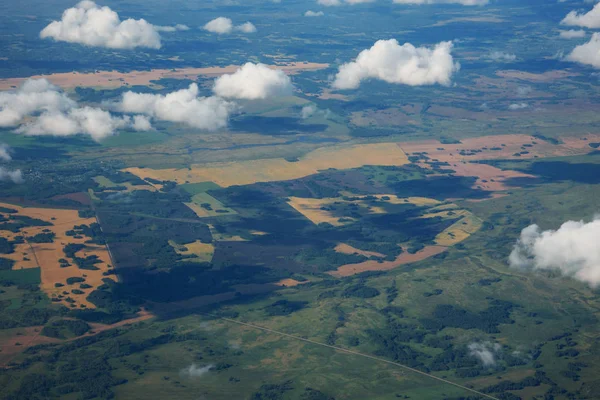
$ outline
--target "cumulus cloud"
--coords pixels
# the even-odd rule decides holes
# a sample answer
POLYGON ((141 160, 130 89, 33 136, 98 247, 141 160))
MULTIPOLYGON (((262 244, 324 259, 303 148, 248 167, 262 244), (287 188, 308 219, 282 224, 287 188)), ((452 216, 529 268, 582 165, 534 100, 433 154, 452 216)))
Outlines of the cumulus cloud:
POLYGON ((52 22, 40 32, 40 38, 49 38, 59 41, 82 44, 88 46, 103 47, 117 49, 132 49, 138 47, 143 47, 157 49, 161 47, 160 35, 157 28, 143 19, 128 19, 122 21, 117 13, 106 6, 100 7, 95 2, 88 0, 83 0, 75 6, 64 11, 61 20, 52 22))
POLYGON ((592 36, 588 42, 581 45, 575 47, 570 54, 565 57, 566 60, 576 62, 587 65, 590 65, 596 68, 600 68, 600 33, 593 33, 592 36))
POLYGON ((43 135, 66 136, 78 134, 87 134, 95 140, 100 140, 115 133, 117 129, 132 126, 130 116, 116 117, 107 112, 98 108, 88 107, 80 107, 61 90, 44 79, 28 79, 21 87, 14 91, 0 93, 0 127, 15 127, 17 132, 29 135, 43 135))
POLYGON ((511 62, 516 60, 516 55, 510 53, 498 51, 494 51, 487 55, 487 58, 493 61, 504 62, 511 62))
POLYGON ((229 18, 223 17, 219 17, 210 21, 204 25, 203 29, 213 33, 222 34, 227 34, 232 32, 235 30, 245 33, 255 33, 258 29, 250 22, 246 22, 238 26, 234 26, 233 21, 229 18))
POLYGON ((591 10, 586 13, 578 13, 577 11, 573 11, 569 12, 565 18, 561 22, 562 25, 574 26, 587 27, 585 28, 595 29, 600 28, 600 3, 598 3, 591 10))
POLYGON ((253 33, 257 32, 257 28, 250 22, 246 22, 234 28, 244 33, 253 33))
POLYGON ((305 12, 304 16, 307 17, 318 17, 326 15, 321 11, 316 12, 311 10, 309 10, 305 12))
POLYGON ((559 33, 559 37, 562 38, 567 39, 582 38, 586 36, 587 35, 585 31, 583 30, 576 30, 573 29, 569 30, 561 30, 559 33))
POLYGON ((179 24, 178 24, 174 26, 154 26, 155 29, 160 32, 171 32, 182 31, 186 31, 190 29, 187 25, 179 24))
POLYGON ((523 97, 521 96, 526 96, 532 92, 533 90, 531 86, 518 86, 516 90, 517 95, 523 97))
POLYGON ((467 6, 479 6, 488 4, 490 0, 394 0, 393 3, 398 4, 413 4, 417 5, 430 4, 457 4, 467 6))
POLYGON ((496 358, 501 349, 501 345, 497 343, 484 342, 480 343, 475 342, 468 345, 469 353, 472 356, 478 359, 483 365, 487 367, 491 367, 496 365, 496 358))
POLYGON ((587 223, 583 221, 567 221, 557 230, 549 230, 543 231, 535 224, 523 229, 520 236, 509 257, 510 267, 534 270, 553 270, 586 283, 593 287, 597 287, 600 282, 600 218, 596 217, 593 221, 587 223))
POLYGON ((530 106, 526 103, 514 103, 509 105, 509 110, 518 110, 527 108, 530 106))
POLYGON ((21 170, 10 170, 3 167, 0 167, 0 181, 11 181, 14 183, 19 184, 24 182, 24 181, 21 170))
MULTIPOLYGON (((187 124, 192 127, 205 130, 216 130, 226 126, 230 114, 234 108, 233 104, 218 97, 199 97, 199 90, 197 84, 193 83, 187 89, 183 89, 163 95, 159 94, 137 93, 131 91, 124 93, 118 107, 122 112, 142 114, 160 120, 187 124)), ((138 120, 137 124, 144 124, 138 120)))
POLYGON ((289 77, 282 70, 274 70, 263 64, 246 63, 233 74, 224 75, 216 79, 213 90, 216 95, 226 98, 243 99, 253 100, 258 99, 265 99, 270 97, 288 95, 292 93, 293 86, 289 77))
POLYGON ((354 61, 340 66, 332 86, 337 89, 354 89, 359 87, 361 81, 368 79, 379 79, 389 83, 404 84, 413 86, 438 84, 449 85, 453 74, 459 70, 460 65, 454 62, 451 52, 453 47, 452 42, 441 42, 433 48, 416 47, 409 43, 401 45, 394 39, 389 40, 379 40, 369 49, 363 50, 354 61))
POLYGON ((10 153, 10 149, 8 145, 1 143, 0 144, 0 161, 8 162, 12 160, 12 157, 10 153))
POLYGON ((311 104, 311 105, 304 106, 301 111, 302 120, 303 119, 307 119, 314 115, 317 110, 317 108, 316 106, 311 104))
POLYGON ((211 371, 214 367, 214 365, 207 365, 203 367, 199 367, 195 364, 191 364, 191 365, 187 367, 180 370, 180 375, 191 378, 199 378, 211 371))
POLYGON ((340 6, 344 4, 351 4, 349 5, 368 3, 375 1, 376 0, 317 0, 317 4, 324 6, 330 7, 331 6, 340 6))

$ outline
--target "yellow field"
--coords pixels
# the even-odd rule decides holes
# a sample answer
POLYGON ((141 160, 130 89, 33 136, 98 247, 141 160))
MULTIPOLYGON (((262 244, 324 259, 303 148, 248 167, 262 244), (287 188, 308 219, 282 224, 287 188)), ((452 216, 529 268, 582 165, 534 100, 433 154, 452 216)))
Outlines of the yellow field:
MULTIPOLYGON (((55 233, 54 243, 23 243, 15 246, 15 253, 5 256, 16 261, 12 269, 34 268, 39 266, 41 270, 41 289, 51 298, 61 295, 63 298, 60 303, 72 307, 64 299, 68 297, 73 298, 75 307, 83 307, 94 308, 93 304, 85 299, 95 287, 103 284, 102 279, 107 277, 102 274, 109 269, 110 257, 106 246, 89 245, 77 254, 80 258, 95 254, 102 262, 95 265, 99 270, 81 270, 69 260, 73 265, 61 269, 59 259, 66 258, 62 248, 68 243, 82 244, 91 238, 85 237, 78 239, 66 235, 66 232, 73 229, 75 225, 89 225, 96 222, 96 218, 79 218, 77 210, 73 210, 42 208, 26 208, 0 202, 0 206, 17 210, 18 214, 50 222, 53 226, 23 228, 19 233, 15 234, 5 231, 0 231, 0 235, 10 240, 16 235, 28 237, 41 233, 46 229, 55 233), (76 294, 70 293, 72 289, 79 289, 79 283, 71 286, 66 284, 66 279, 72 277, 80 277, 85 278, 85 283, 94 288, 83 290, 85 294, 76 294), (61 283, 65 286, 58 288, 54 287, 56 283, 61 283), (62 294, 65 290, 69 294, 62 294)), ((110 279, 117 280, 117 276, 111 274, 110 279)))
POLYGON ((335 226, 340 226, 351 223, 355 220, 346 216, 336 216, 328 210, 322 209, 332 204, 351 203, 367 208, 371 214, 382 214, 386 213, 383 207, 370 205, 368 199, 370 197, 375 197, 381 201, 391 204, 413 204, 419 206, 435 206, 441 203, 437 200, 428 198, 416 197, 401 198, 393 195, 358 196, 345 192, 342 195, 354 198, 351 200, 347 200, 341 197, 337 198, 327 198, 319 199, 307 198, 289 197, 288 204, 298 211, 308 219, 315 224, 324 223, 329 223, 335 226), (339 220, 344 217, 344 221, 339 220))
POLYGON ((214 241, 248 241, 240 236, 234 235, 228 235, 223 233, 219 233, 214 227, 213 225, 209 224, 208 225, 209 229, 210 229, 213 240, 214 241))
POLYGON ((444 246, 451 246, 461 242, 479 230, 482 225, 482 221, 477 217, 465 210, 461 210, 462 218, 442 232, 436 236, 435 242, 439 245, 444 246))
POLYGON ((383 254, 379 253, 370 251, 366 251, 358 249, 354 247, 344 243, 339 243, 334 249, 336 252, 346 254, 357 254, 362 255, 366 257, 374 257, 383 258, 386 256, 383 254))
POLYGON ((192 258, 186 258, 186 261, 203 262, 211 262, 214 255, 215 248, 213 244, 209 243, 203 243, 199 241, 183 245, 180 245, 170 240, 169 243, 175 250, 179 254, 185 256, 196 256, 192 258))
POLYGON ((297 162, 291 162, 281 158, 234 162, 216 163, 204 165, 194 165, 191 169, 163 169, 159 170, 144 168, 128 168, 124 170, 144 179, 149 178, 175 181, 180 184, 187 183, 213 182, 222 187, 227 187, 235 185, 245 185, 254 183, 298 179, 330 168, 339 169, 348 169, 361 167, 367 165, 398 166, 409 163, 407 156, 395 143, 380 143, 376 144, 366 144, 342 147, 338 146, 321 148, 309 153, 297 162))

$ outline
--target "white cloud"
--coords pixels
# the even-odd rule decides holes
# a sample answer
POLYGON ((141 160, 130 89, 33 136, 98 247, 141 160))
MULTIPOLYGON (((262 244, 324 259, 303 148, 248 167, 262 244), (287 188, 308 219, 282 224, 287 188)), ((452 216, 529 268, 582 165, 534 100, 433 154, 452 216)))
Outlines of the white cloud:
POLYGON ((141 115, 135 115, 133 118, 132 128, 136 131, 148 131, 152 129, 152 126, 149 118, 145 116, 141 115))
POLYGON ((600 68, 600 33, 592 33, 592 36, 588 42, 581 45, 575 47, 570 54, 565 57, 566 60, 571 61, 578 62, 582 64, 590 65, 596 68, 600 68))
POLYGON ((55 40, 73 43, 78 43, 90 46, 118 49, 132 49, 138 47, 144 47, 157 49, 161 47, 160 37, 157 28, 143 19, 136 20, 132 19, 121 21, 118 14, 106 6, 100 7, 90 0, 83 0, 75 6, 64 11, 61 20, 52 22, 40 32, 40 38, 51 38, 55 40))
POLYGON ((413 4, 417 5, 430 4, 458 4, 466 6, 479 6, 488 4, 490 0, 394 0, 393 3, 398 4, 413 4))
POLYGON ((250 22, 246 22, 238 26, 234 26, 233 21, 229 18, 223 17, 219 17, 210 21, 204 25, 203 29, 213 33, 222 34, 227 34, 232 32, 235 30, 245 33, 255 33, 258 29, 250 22))
POLYGON ((233 104, 218 97, 198 97, 199 91, 197 84, 193 83, 188 88, 172 92, 165 95, 129 92, 124 93, 118 107, 123 112, 143 114, 158 120, 183 123, 195 128, 206 130, 216 130, 226 126, 230 114, 234 108, 233 104))
POLYGON ((316 106, 311 104, 311 105, 304 106, 301 111, 302 119, 307 119, 314 115, 317 110, 317 108, 316 106))
POLYGON ((526 103, 514 103, 509 105, 509 110, 518 110, 527 108, 530 106, 526 103))
POLYGON ((182 31, 186 31, 190 29, 187 25, 179 24, 174 25, 176 26, 154 26, 155 30, 159 31, 160 32, 171 32, 182 31))
POLYGON ((516 90, 517 95, 522 97, 525 96, 526 96, 532 92, 533 90, 531 86, 518 86, 516 90))
POLYGON ((263 64, 246 63, 233 74, 224 75, 216 79, 213 90, 216 95, 226 98, 245 99, 253 100, 256 99, 265 99, 270 97, 291 94, 293 87, 290 78, 283 71, 272 69, 263 64))
POLYGON ((236 27, 234 28, 244 33, 253 33, 257 32, 257 28, 250 22, 246 22, 236 27))
POLYGON ((16 132, 37 136, 43 135, 62 136, 70 136, 82 133, 91 136, 94 140, 98 141, 114 134, 117 129, 122 129, 130 126, 131 122, 129 117, 114 117, 108 112, 97 108, 88 107, 74 108, 65 112, 45 112, 37 118, 20 126, 16 132))
POLYGON ((232 32, 233 28, 233 24, 231 19, 223 17, 219 17, 212 20, 205 24, 203 28, 208 31, 214 33, 223 34, 232 32))
POLYGON ((489 367, 496 365, 496 357, 501 349, 501 345, 497 343, 493 344, 489 342, 477 343, 468 344, 469 354, 478 359, 484 366, 489 367))
POLYGON ((361 4, 374 2, 376 0, 323 0, 317 0, 317 4, 328 7, 331 6, 340 6, 345 3, 346 4, 354 5, 355 4, 361 4))
POLYGON ((0 93, 0 127, 16 127, 18 133, 29 135, 43 135, 66 136, 78 134, 87 134, 95 140, 100 140, 115 133, 117 129, 130 126, 131 122, 130 117, 115 117, 106 111, 88 106, 80 107, 61 90, 44 79, 28 79, 21 87, 14 91, 0 93))
POLYGON ((581 38, 585 37, 587 34, 584 30, 576 30, 572 29, 570 30, 563 30, 559 31, 559 37, 562 38, 566 39, 581 38))
POLYGON ((14 183, 19 184, 24 182, 24 179, 23 179, 21 170, 9 170, 3 167, 0 167, 0 181, 6 181, 8 180, 13 182, 14 183))
POLYGON ((597 3, 589 12, 580 14, 576 11, 570 11, 567 15, 561 22, 562 25, 577 26, 589 28, 594 29, 600 28, 600 3, 597 3))
POLYGON ((494 61, 505 62, 511 62, 516 60, 516 55, 510 53, 498 51, 494 51, 487 55, 487 58, 494 61))
POLYGON ((8 145, 0 143, 0 161, 8 162, 12 160, 12 157, 10 153, 10 149, 8 145))
POLYGON ((549 230, 543 231, 536 225, 532 225, 522 230, 521 235, 509 257, 509 263, 511 267, 537 270, 553 270, 558 271, 565 275, 586 283, 593 287, 597 287, 600 282, 600 246, 599 242, 600 234, 600 218, 595 218, 592 222, 576 221, 565 222, 558 230, 549 230))
POLYGON ((400 46, 396 39, 389 40, 379 40, 369 49, 363 50, 354 61, 340 66, 332 86, 337 89, 354 89, 359 87, 361 81, 368 79, 379 79, 390 83, 411 85, 411 86, 439 84, 450 85, 452 75, 459 70, 460 65, 454 62, 451 52, 453 47, 452 42, 442 42, 436 45, 433 49, 424 47, 416 47, 409 43, 400 46))
POLYGON ((304 16, 307 17, 318 17, 326 15, 321 11, 316 12, 311 10, 309 10, 305 12, 304 16))
POLYGON ((191 364, 191 365, 187 367, 180 370, 180 375, 191 378, 199 378, 206 374, 215 367, 214 366, 213 364, 202 367, 199 367, 195 364, 191 364))

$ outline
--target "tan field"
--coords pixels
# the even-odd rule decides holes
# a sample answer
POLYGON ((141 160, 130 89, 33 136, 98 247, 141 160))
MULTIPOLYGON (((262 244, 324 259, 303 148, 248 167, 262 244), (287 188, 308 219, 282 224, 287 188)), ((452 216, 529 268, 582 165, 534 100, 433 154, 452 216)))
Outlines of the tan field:
MULTIPOLYGON (((346 216, 336 216, 331 212, 322 208, 332 205, 344 203, 352 203, 369 209, 369 212, 373 214, 383 214, 387 212, 381 207, 377 206, 373 206, 366 200, 368 196, 357 196, 347 192, 342 192, 343 195, 355 198, 357 200, 347 200, 341 197, 337 198, 329 198, 317 199, 309 198, 289 197, 288 204, 315 224, 324 223, 329 223, 335 226, 340 226, 351 223, 355 220, 346 216), (339 220, 344 217, 344 221, 339 220)), ((395 195, 375 195, 370 197, 377 197, 380 201, 392 204, 413 204, 419 206, 434 206, 440 204, 438 200, 420 197, 415 197, 401 198, 395 195)))
POLYGON ((393 269, 406 264, 417 262, 441 253, 447 250, 447 247, 443 246, 428 246, 413 255, 405 251, 397 257, 394 261, 383 261, 381 262, 373 260, 366 261, 361 263, 344 265, 340 267, 335 271, 329 272, 329 274, 335 277, 345 277, 368 271, 385 271, 393 269))
POLYGON ((275 285, 285 287, 294 287, 300 285, 305 284, 309 282, 308 280, 306 281, 301 282, 290 278, 286 279, 283 279, 275 283, 275 285))
POLYGON ((367 165, 398 166, 408 164, 408 159, 402 150, 393 144, 387 143, 347 146, 337 146, 321 148, 309 153, 296 162, 290 162, 282 158, 264 159, 237 162, 215 163, 203 165, 195 165, 190 169, 165 169, 159 170, 144 168, 129 168, 125 170, 143 179, 150 178, 161 180, 170 180, 179 183, 195 183, 211 181, 223 187, 252 184, 258 182, 265 182, 297 179, 314 174, 320 171, 332 168, 339 169, 348 169, 361 167, 367 165))
POLYGON ((386 256, 385 255, 377 252, 367 251, 361 250, 349 245, 344 243, 340 243, 333 249, 337 252, 345 254, 357 254, 362 255, 366 257, 374 257, 383 258, 386 256))
POLYGON ((211 262, 213 258, 215 249, 213 244, 209 243, 203 243, 199 241, 183 245, 180 245, 170 240, 169 243, 175 250, 179 254, 185 256, 194 256, 194 258, 187 258, 186 261, 205 262, 211 262))
POLYGON ((104 331, 148 320, 155 316, 144 309, 138 313, 136 317, 111 324, 90 323, 91 330, 81 336, 64 340, 40 335, 44 326, 38 326, 10 329, 8 337, 1 337, 2 343, 0 345, 0 368, 8 365, 18 355, 30 347, 42 344, 59 343, 69 342, 84 337, 93 336, 104 331))
MULTIPOLYGON (((52 83, 65 89, 80 87, 93 87, 114 88, 137 85, 142 86, 152 85, 152 82, 163 78, 196 80, 200 76, 206 76, 213 77, 236 72, 239 66, 231 65, 224 67, 186 68, 180 69, 159 69, 147 71, 133 71, 124 73, 116 71, 97 71, 93 73, 84 73, 74 72, 32 76, 28 78, 16 78, 0 79, 0 90, 9 90, 19 86, 27 79, 47 79, 52 83)), ((269 68, 281 70, 289 74, 295 74, 304 71, 313 71, 327 68, 329 64, 302 62, 292 62, 279 65, 273 65, 269 68)))
POLYGON ((341 226, 349 223, 352 221, 340 222, 341 217, 335 216, 329 211, 321 209, 323 207, 338 202, 343 202, 342 198, 315 199, 307 198, 290 197, 288 203, 291 206, 297 211, 316 225, 322 223, 328 223, 334 226, 341 226))
MULTIPOLYGON (((478 178, 473 186, 492 191, 502 191, 508 189, 505 183, 507 179, 531 177, 530 175, 515 171, 504 171, 490 165, 474 163, 470 161, 497 159, 526 159, 536 157, 545 157, 579 155, 586 154, 592 150, 587 143, 600 141, 600 135, 587 135, 586 139, 577 137, 568 137, 562 139, 564 143, 556 145, 528 135, 517 134, 519 135, 505 135, 487 136, 465 139, 459 144, 442 144, 437 140, 420 141, 400 143, 399 145, 408 155, 425 152, 430 159, 449 163, 450 167, 444 167, 456 171, 454 175, 463 176, 474 176, 478 178), (518 156, 514 155, 525 151, 529 152, 518 156), (461 151, 466 155, 460 155, 461 151)), ((426 162, 420 162, 416 164, 426 168, 431 168, 426 162)))
MULTIPOLYGON (((0 206, 17 210, 18 214, 50 222, 53 226, 23 228, 17 235, 27 236, 33 236, 47 229, 54 232, 56 236, 53 243, 23 243, 15 246, 15 253, 6 256, 16 261, 12 269, 34 268, 39 266, 41 270, 41 289, 50 297, 64 296, 60 303, 72 307, 63 299, 69 297, 74 300, 74 307, 83 307, 92 308, 96 307, 85 299, 93 289, 85 289, 83 294, 74 294, 69 292, 73 289, 79 289, 79 283, 72 285, 66 285, 66 279, 72 277, 80 277, 85 278, 85 283, 95 288, 103 283, 102 279, 107 277, 102 274, 109 269, 110 257, 106 246, 89 245, 77 254, 80 258, 95 254, 102 262, 95 265, 99 270, 86 270, 80 269, 70 260, 71 266, 61 269, 59 260, 66 257, 62 249, 67 243, 82 244, 91 238, 85 237, 78 239, 66 235, 66 232, 73 229, 75 225, 89 225, 96 222, 96 218, 79 218, 77 210, 41 208, 26 208, 0 202, 0 206), (65 286, 58 288, 54 287, 56 283, 61 283, 65 286), (30 260, 23 260, 24 256, 30 260), (64 290, 70 294, 63 294, 64 290)), ((0 236, 11 239, 16 235, 6 231, 0 231, 0 236)), ((117 276, 111 274, 110 279, 117 280, 117 276)))
POLYGON ((215 229, 213 225, 209 224, 207 224, 210 230, 212 237, 213 241, 246 241, 248 240, 240 236, 236 235, 230 235, 222 233, 220 233, 215 229))
POLYGON ((439 245, 444 246, 451 246, 461 242, 476 232, 481 229, 482 223, 481 219, 480 219, 469 212, 463 209, 463 217, 445 230, 436 236, 435 242, 439 245))

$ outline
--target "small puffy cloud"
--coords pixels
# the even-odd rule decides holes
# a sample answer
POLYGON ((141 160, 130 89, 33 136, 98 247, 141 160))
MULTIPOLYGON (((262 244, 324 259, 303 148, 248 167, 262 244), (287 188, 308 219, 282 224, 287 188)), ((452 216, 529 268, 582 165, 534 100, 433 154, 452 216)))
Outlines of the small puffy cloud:
POLYGON ((600 246, 598 241, 600 237, 600 218, 596 217, 593 221, 587 223, 583 221, 567 221, 557 230, 549 230, 543 231, 535 224, 523 229, 520 236, 509 257, 510 267, 533 270, 553 270, 586 283, 593 287, 597 287, 600 283, 600 246))
MULTIPOLYGON (((172 92, 165 95, 129 92, 124 93, 118 107, 120 111, 145 115, 149 117, 164 121, 183 123, 192 127, 205 130, 216 130, 226 126, 230 114, 234 108, 233 104, 218 97, 198 97, 199 91, 197 84, 193 83, 188 88, 172 92)), ((144 124, 143 122, 134 120, 134 124, 144 124)))
POLYGON ((487 5, 489 2, 489 0, 393 0, 393 3, 398 4, 411 4, 415 5, 434 4, 457 4, 467 6, 476 6, 487 5))
POLYGON ((258 99, 264 99, 276 96, 282 96, 291 94, 293 87, 290 78, 283 71, 272 69, 263 64, 246 63, 233 74, 224 75, 216 79, 213 90, 216 95, 226 98, 255 100, 258 99))
POLYGON ((595 29, 600 28, 600 3, 598 3, 591 10, 586 13, 578 13, 577 11, 573 11, 569 12, 565 18, 561 22, 562 25, 574 26, 587 27, 585 28, 595 29))
POLYGON ((256 29, 255 25, 250 22, 246 22, 242 24, 234 28, 244 33, 253 33, 257 32, 257 27, 256 29))
POLYGON ((518 86, 516 90, 517 95, 521 97, 526 96, 532 92, 533 90, 531 86, 518 86))
POLYGON ((214 367, 214 365, 207 365, 203 367, 200 367, 195 364, 191 364, 191 365, 187 367, 180 370, 180 375, 190 378, 199 378, 211 371, 214 367))
POLYGON ((493 61, 504 62, 511 62, 516 60, 516 55, 510 53, 498 51, 494 51, 487 55, 487 58, 493 61))
POLYGON ((178 24, 174 26, 154 26, 155 29, 160 32, 171 32, 182 31, 186 31, 190 29, 187 25, 179 24, 178 24))
POLYGON ((44 79, 29 79, 19 88, 15 91, 0 93, 0 127, 16 127, 18 133, 29 135, 42 135, 65 136, 80 134, 87 134, 95 140, 100 140, 115 133, 115 130, 130 126, 131 121, 129 117, 115 117, 108 112, 98 108, 88 107, 80 107, 62 91, 44 79))
POLYGON ((64 11, 61 20, 52 22, 39 33, 41 38, 49 38, 59 41, 83 44, 83 45, 116 49, 132 49, 138 47, 143 47, 157 49, 161 47, 160 36, 156 27, 144 20, 129 19, 121 21, 119 15, 108 7, 101 7, 89 0, 83 0, 75 6, 64 11))
POLYGON ((583 30, 576 30, 572 29, 570 30, 561 30, 559 33, 559 37, 562 38, 567 39, 582 38, 586 36, 588 34, 583 30))
POLYGON ((210 32, 220 34, 227 34, 233 32, 234 30, 239 31, 243 33, 255 33, 258 29, 250 22, 246 22, 240 25, 234 27, 233 21, 229 18, 223 17, 219 17, 210 21, 204 25, 203 29, 210 32))
POLYGON ((301 111, 302 120, 303 119, 307 119, 314 115, 317 110, 317 108, 315 105, 311 104, 311 105, 304 106, 301 111))
POLYGON ((10 153, 10 149, 8 145, 1 143, 0 144, 0 161, 8 162, 12 160, 12 157, 10 153))
POLYGON ((359 87, 361 81, 368 79, 379 79, 389 83, 409 85, 413 86, 438 84, 449 85, 453 74, 459 70, 460 65, 454 62, 451 52, 453 47, 452 42, 441 42, 433 48, 421 47, 416 47, 409 43, 401 45, 394 39, 389 40, 379 40, 369 49, 363 50, 354 61, 340 66, 332 86, 337 89, 354 89, 359 87))
POLYGON ((587 65, 590 65, 596 68, 600 68, 600 33, 592 33, 592 36, 588 42, 581 45, 575 47, 570 54, 565 57, 566 60, 576 62, 587 65))
POLYGON ((307 17, 318 17, 326 15, 321 11, 316 12, 311 10, 309 10, 305 12, 304 16, 307 17))
POLYGON ((478 343, 476 342, 468 345, 469 353, 472 356, 478 359, 483 365, 487 367, 491 367, 496 365, 496 358, 501 349, 501 345, 497 343, 493 344, 489 342, 478 343))
POLYGON ((351 4, 349 5, 368 3, 375 1, 376 0, 317 0, 317 4, 324 6, 330 7, 331 6, 340 6, 343 4, 351 4))
POLYGON ((24 182, 24 181, 21 170, 10 170, 3 167, 0 167, 0 181, 11 181, 14 183, 19 184, 24 182))
POLYGON ((526 103, 513 103, 508 106, 509 110, 518 110, 527 108, 530 106, 526 103))
POLYGON ((149 118, 145 116, 141 115, 136 115, 133 117, 132 128, 136 131, 148 131, 152 129, 152 126, 149 118))

